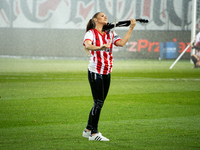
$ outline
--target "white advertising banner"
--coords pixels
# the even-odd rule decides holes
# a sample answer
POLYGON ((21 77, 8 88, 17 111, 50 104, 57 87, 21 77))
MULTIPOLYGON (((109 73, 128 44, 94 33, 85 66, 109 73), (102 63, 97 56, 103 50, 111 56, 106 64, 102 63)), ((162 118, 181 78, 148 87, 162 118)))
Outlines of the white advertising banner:
POLYGON ((97 12, 104 12, 108 18, 108 22, 114 22, 117 17, 119 21, 126 20, 132 18, 141 18, 150 20, 148 24, 138 24, 135 30, 190 30, 191 24, 192 0, 0 0, 0 28, 36 28, 59 29, 85 29, 87 23, 90 18, 97 12))

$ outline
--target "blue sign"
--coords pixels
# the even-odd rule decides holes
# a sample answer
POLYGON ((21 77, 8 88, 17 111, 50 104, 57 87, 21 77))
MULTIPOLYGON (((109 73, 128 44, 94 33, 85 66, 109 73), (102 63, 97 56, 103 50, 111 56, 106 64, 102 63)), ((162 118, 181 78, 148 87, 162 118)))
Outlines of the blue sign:
POLYGON ((166 58, 167 59, 172 59, 177 58, 179 53, 178 44, 177 42, 164 42, 166 43, 160 42, 160 58, 162 59, 166 58))

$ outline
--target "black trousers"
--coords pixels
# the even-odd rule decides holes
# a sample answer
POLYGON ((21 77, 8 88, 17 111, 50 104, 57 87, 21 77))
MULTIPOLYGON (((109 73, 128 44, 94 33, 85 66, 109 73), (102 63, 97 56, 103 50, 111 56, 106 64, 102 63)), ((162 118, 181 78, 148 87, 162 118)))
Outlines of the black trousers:
POLYGON ((88 78, 90 85, 93 97, 94 103, 94 104, 89 114, 88 124, 87 124, 86 128, 91 131, 92 135, 94 133, 98 133, 98 125, 100 114, 102 108, 107 95, 109 89, 110 83, 111 74, 105 75, 103 75, 91 72, 88 69, 88 78))

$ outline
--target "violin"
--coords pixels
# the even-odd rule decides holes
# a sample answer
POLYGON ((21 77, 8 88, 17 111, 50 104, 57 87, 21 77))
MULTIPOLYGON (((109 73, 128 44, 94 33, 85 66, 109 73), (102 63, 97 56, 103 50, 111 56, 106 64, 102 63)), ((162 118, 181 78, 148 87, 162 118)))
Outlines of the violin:
MULTIPOLYGON (((116 23, 116 25, 113 23, 107 23, 107 25, 104 25, 103 28, 104 31, 107 31, 115 27, 126 27, 130 25, 131 23, 131 21, 129 20, 125 20, 127 21, 120 21, 116 23)), ((137 19, 135 20, 141 23, 148 23, 149 21, 145 19, 137 19)))

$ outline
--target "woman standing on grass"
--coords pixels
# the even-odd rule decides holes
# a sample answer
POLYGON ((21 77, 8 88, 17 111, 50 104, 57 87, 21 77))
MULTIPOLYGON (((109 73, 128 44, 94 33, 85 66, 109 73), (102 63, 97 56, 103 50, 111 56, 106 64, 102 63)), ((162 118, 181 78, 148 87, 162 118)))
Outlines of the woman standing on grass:
POLYGON ((88 70, 88 77, 93 97, 94 103, 94 104, 90 112, 88 122, 86 127, 83 132, 83 137, 89 138, 89 140, 105 141, 109 141, 109 139, 103 136, 102 135, 98 130, 98 123, 100 115, 101 109, 103 105, 109 89, 110 83, 111 74, 113 63, 113 58, 112 54, 113 44, 117 46, 123 47, 128 41, 134 28, 136 24, 136 20, 135 19, 131 19, 131 23, 129 29, 123 38, 121 39, 116 33, 104 31, 103 26, 107 24, 107 18, 105 14, 101 12, 97 12, 89 21, 87 25, 86 32, 83 44, 88 51, 90 52, 91 56, 89 65, 88 70))

